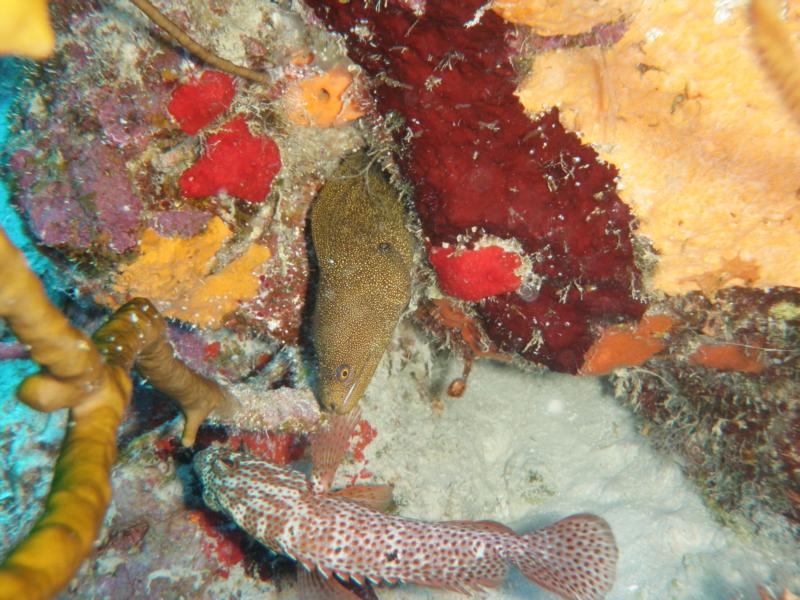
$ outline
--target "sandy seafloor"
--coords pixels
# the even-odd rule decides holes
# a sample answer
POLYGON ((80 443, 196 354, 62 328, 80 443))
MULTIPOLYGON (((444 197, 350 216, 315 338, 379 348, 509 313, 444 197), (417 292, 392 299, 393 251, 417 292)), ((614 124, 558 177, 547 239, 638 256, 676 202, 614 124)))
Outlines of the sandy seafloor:
MULTIPOLYGON (((783 531, 781 522, 764 519, 762 536, 757 538, 720 526, 674 462, 653 452, 629 413, 617 404, 600 379, 529 373, 504 365, 477 363, 470 378, 468 390, 461 399, 446 399, 442 413, 433 412, 428 402, 402 393, 403 378, 388 378, 386 368, 379 371, 363 403, 364 414, 380 434, 366 452, 370 470, 394 484, 401 514, 432 519, 494 519, 523 532, 578 512, 594 512, 609 520, 620 548, 618 580, 609 599, 709 599, 756 598, 755 585, 771 580, 797 589, 800 579, 800 548, 783 531)), ((552 598, 514 572, 504 587, 475 596, 494 599, 552 598)), ((458 594, 404 589, 382 592, 381 598, 459 598, 458 594)))
MULTIPOLYGON (((429 519, 495 519, 522 531, 547 524, 575 512, 595 512, 610 521, 620 548, 619 576, 610 598, 651 600, 756 598, 756 584, 770 582, 774 591, 784 586, 800 590, 800 549, 777 519, 764 518, 757 537, 740 527, 723 527, 682 475, 678 464, 652 451, 630 414, 617 404, 602 380, 525 372, 511 366, 479 362, 473 370, 466 395, 459 399, 445 398, 435 406, 417 387, 420 380, 445 382, 461 370, 458 364, 439 364, 422 356, 411 362, 421 369, 432 365, 433 372, 418 380, 412 364, 400 366, 394 357, 384 360, 362 404, 364 415, 379 434, 366 450, 366 465, 379 481, 393 482, 400 514, 429 519)), ((0 541, 13 539, 36 512, 34 500, 47 490, 46 459, 57 446, 65 415, 42 416, 16 403, 12 390, 21 376, 32 368, 24 361, 0 361, 0 541)), ((478 598, 550 598, 514 572, 502 588, 474 595, 478 598)), ((403 586, 379 591, 382 599, 459 598, 464 596, 403 586)), ((19 243, 24 242, 19 222, 7 208, 7 192, 0 190, 1 221, 19 243)), ((5 104, 0 97, 0 148, 3 141, 5 104)), ((47 271, 47 265, 28 248, 38 272, 47 271)), ((342 479, 365 464, 343 468, 342 479)), ((263 593, 252 595, 243 590, 241 598, 267 598, 263 593)), ((292 598, 295 592, 287 590, 280 598, 292 598)))

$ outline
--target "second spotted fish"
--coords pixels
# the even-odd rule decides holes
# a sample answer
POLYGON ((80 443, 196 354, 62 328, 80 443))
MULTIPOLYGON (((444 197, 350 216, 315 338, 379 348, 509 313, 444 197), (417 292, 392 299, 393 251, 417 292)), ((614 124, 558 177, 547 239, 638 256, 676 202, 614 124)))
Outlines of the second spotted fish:
POLYGON ((209 508, 225 513, 263 544, 298 561, 302 566, 298 571, 299 595, 303 600, 358 600, 358 596, 341 583, 351 580, 363 586, 367 582, 397 584, 408 583, 463 592, 502 585, 510 565, 519 569, 525 577, 565 600, 598 600, 605 597, 614 583, 618 551, 610 527, 602 518, 589 514, 573 515, 542 529, 520 534, 495 521, 429 522, 383 513, 392 498, 389 486, 354 486, 332 491, 331 484, 359 416, 357 411, 333 417, 331 426, 311 438, 312 476, 309 481, 302 473, 225 449, 207 448, 194 457, 194 468, 203 483, 203 499, 209 508))
POLYGON ((319 276, 313 320, 313 337, 318 360, 320 400, 325 407, 341 413, 351 411, 363 394, 391 338, 393 332, 410 298, 413 254, 413 238, 407 228, 403 203, 378 166, 371 163, 363 151, 348 156, 330 177, 316 199, 311 211, 311 234, 319 268, 319 276))

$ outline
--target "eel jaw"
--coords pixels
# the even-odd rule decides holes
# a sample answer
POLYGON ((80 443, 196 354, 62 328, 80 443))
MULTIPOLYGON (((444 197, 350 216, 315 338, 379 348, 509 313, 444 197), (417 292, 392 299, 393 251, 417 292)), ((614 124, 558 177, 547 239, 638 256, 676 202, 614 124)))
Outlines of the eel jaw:
POLYGON ((355 409, 369 384, 388 345, 388 339, 386 346, 382 347, 373 345, 370 351, 367 355, 365 362, 359 370, 353 382, 342 399, 341 404, 337 411, 344 415, 355 409))

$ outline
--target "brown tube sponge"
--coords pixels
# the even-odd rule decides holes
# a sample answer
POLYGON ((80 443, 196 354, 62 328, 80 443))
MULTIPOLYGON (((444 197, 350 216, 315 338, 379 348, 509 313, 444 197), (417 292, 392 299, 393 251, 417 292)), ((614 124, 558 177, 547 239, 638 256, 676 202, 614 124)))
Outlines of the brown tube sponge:
POLYGON ((25 380, 18 390, 18 397, 31 407, 47 412, 63 408, 70 408, 70 418, 43 515, 34 525, 29 535, 6 558, 0 567, 0 600, 24 598, 28 600, 51 598, 65 587, 93 546, 111 497, 110 470, 117 456, 116 431, 131 396, 130 368, 135 364, 154 386, 175 398, 187 418, 182 442, 191 444, 201 423, 212 409, 230 407, 230 398, 220 386, 192 372, 174 356, 166 336, 166 325, 154 307, 146 300, 137 299, 123 306, 91 339, 71 325, 58 309, 50 303, 40 282, 28 268, 24 258, 0 228, 0 317, 5 318, 17 338, 29 346, 31 356, 42 368, 42 372, 25 380))

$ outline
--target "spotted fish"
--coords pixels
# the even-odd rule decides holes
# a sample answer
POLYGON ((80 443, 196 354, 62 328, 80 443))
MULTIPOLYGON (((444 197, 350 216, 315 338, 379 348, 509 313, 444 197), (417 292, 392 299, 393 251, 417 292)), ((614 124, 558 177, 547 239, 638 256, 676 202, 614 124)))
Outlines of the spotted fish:
POLYGON ((262 544, 299 562, 298 576, 299 596, 305 600, 355 600, 359 597, 342 585, 341 581, 399 584, 408 583, 463 592, 501 585, 511 564, 518 568, 527 578, 561 598, 571 600, 592 600, 604 598, 614 582, 618 550, 609 525, 597 515, 585 514, 572 515, 548 527, 520 535, 504 525, 490 521, 461 521, 429 522, 382 513, 392 499, 390 486, 353 486, 331 492, 332 479, 345 452, 348 439, 358 419, 357 410, 348 416, 335 416, 331 426, 311 439, 312 471, 310 480, 299 472, 228 450, 209 448, 196 454, 193 465, 203 484, 203 499, 211 509, 225 513, 262 544))
POLYGON ((404 208, 396 190, 388 182, 378 166, 370 163, 364 152, 358 152, 347 157, 324 185, 313 205, 310 219, 312 238, 320 273, 313 318, 313 338, 318 360, 320 401, 328 408, 343 413, 352 409, 363 394, 387 346, 410 297, 413 250, 413 239, 406 226, 404 208))

